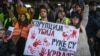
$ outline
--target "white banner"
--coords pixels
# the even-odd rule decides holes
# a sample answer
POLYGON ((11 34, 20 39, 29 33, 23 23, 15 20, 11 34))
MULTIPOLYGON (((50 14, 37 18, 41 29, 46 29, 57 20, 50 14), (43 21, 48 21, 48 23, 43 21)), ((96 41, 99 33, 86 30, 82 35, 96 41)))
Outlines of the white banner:
POLYGON ((28 38, 26 44, 24 52, 24 55, 40 56, 74 56, 74 52, 76 51, 78 41, 79 33, 79 29, 76 29, 76 28, 72 26, 68 26, 60 24, 53 23, 47 22, 45 22, 34 20, 33 19, 32 24, 34 24, 34 25, 30 30, 28 38))

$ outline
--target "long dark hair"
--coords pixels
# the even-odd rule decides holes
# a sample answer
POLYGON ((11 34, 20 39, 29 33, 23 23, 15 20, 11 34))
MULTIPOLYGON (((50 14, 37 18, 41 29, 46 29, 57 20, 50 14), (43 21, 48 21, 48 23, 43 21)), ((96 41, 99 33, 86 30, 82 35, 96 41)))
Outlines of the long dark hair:
POLYGON ((72 21, 72 19, 70 25, 77 27, 75 28, 80 28, 80 22, 79 20, 78 24, 74 25, 72 21))
POLYGON ((70 25, 77 27, 75 28, 80 28, 80 32, 82 32, 82 29, 80 25, 81 25, 82 17, 80 14, 75 14, 71 16, 71 20, 70 25), (73 21, 72 23, 72 18, 75 18, 73 17, 77 17, 79 20, 78 24, 74 25, 73 21))
POLYGON ((21 16, 24 15, 25 16, 25 20, 24 21, 20 21, 22 20, 20 19, 18 19, 19 26, 22 26, 23 27, 28 25, 28 19, 26 15, 27 14, 23 14, 21 15, 20 16, 21 19, 21 16))
POLYGON ((80 33, 84 32, 83 31, 80 25, 81 22, 79 21, 80 22, 76 25, 73 24, 71 19, 71 23, 69 25, 75 26, 76 28, 80 28, 80 33))

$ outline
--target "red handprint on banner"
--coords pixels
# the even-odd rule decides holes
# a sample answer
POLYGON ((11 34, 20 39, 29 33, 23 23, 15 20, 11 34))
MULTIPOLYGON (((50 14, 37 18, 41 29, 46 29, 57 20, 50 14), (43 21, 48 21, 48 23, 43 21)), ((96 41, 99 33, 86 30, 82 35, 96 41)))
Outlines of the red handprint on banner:
POLYGON ((34 39, 35 39, 36 35, 36 33, 35 32, 31 32, 31 38, 34 39))
POLYGON ((39 56, 44 56, 46 53, 46 49, 44 48, 42 48, 41 52, 40 50, 39 56))
POLYGON ((63 37, 67 37, 68 36, 66 32, 64 32, 62 33, 63 37))
POLYGON ((38 47, 36 46, 41 45, 41 41, 36 39, 34 43, 33 44, 34 47, 38 47))
POLYGON ((63 39, 66 40, 64 39, 69 39, 68 34, 66 32, 62 32, 63 39))
POLYGON ((77 31, 75 30, 73 30, 71 36, 71 37, 75 38, 73 37, 76 37, 77 31))
POLYGON ((28 48, 31 54, 33 54, 35 52, 32 47, 32 46, 29 45, 28 48))
POLYGON ((44 44, 46 44, 46 46, 49 46, 50 44, 47 39, 46 37, 44 40, 44 44))

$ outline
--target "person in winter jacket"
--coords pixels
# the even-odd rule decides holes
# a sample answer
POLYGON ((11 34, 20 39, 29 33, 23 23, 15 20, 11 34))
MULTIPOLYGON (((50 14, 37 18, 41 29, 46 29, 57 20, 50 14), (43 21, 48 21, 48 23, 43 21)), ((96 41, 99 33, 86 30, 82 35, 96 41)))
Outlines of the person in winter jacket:
POLYGON ((65 12, 63 11, 58 11, 57 16, 56 24, 57 23, 59 23, 67 25, 70 23, 69 17, 68 19, 65 15, 65 12))
POLYGON ((97 55, 95 56, 99 56, 97 54, 95 43, 96 45, 96 37, 97 39, 96 34, 98 30, 99 28, 100 30, 100 22, 99 24, 97 19, 96 15, 97 17, 96 10, 97 12, 96 4, 94 2, 92 5, 92 8, 89 13, 89 18, 86 28, 86 33, 88 38, 88 42, 91 55, 92 56, 97 55))
POLYGON ((16 48, 11 39, 10 40, 6 39, 9 38, 5 36, 5 30, 4 29, 0 29, 0 56, 10 56, 16 52, 16 48))

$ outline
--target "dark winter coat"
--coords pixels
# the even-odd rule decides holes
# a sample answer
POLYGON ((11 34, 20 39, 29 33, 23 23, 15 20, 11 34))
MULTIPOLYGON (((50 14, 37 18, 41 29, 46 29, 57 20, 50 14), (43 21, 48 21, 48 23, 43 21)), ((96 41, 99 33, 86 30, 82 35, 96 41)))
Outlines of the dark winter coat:
POLYGON ((5 41, 0 42, 0 56, 11 56, 12 53, 13 55, 16 51, 16 48, 12 41, 12 40, 7 41, 9 42, 3 42, 5 41))
POLYGON ((89 17, 88 22, 86 28, 86 32, 88 39, 92 37, 92 38, 96 39, 96 34, 98 30, 99 28, 100 30, 100 24, 97 19, 96 14, 96 12, 91 11, 90 10, 89 15, 88 19, 89 17))

